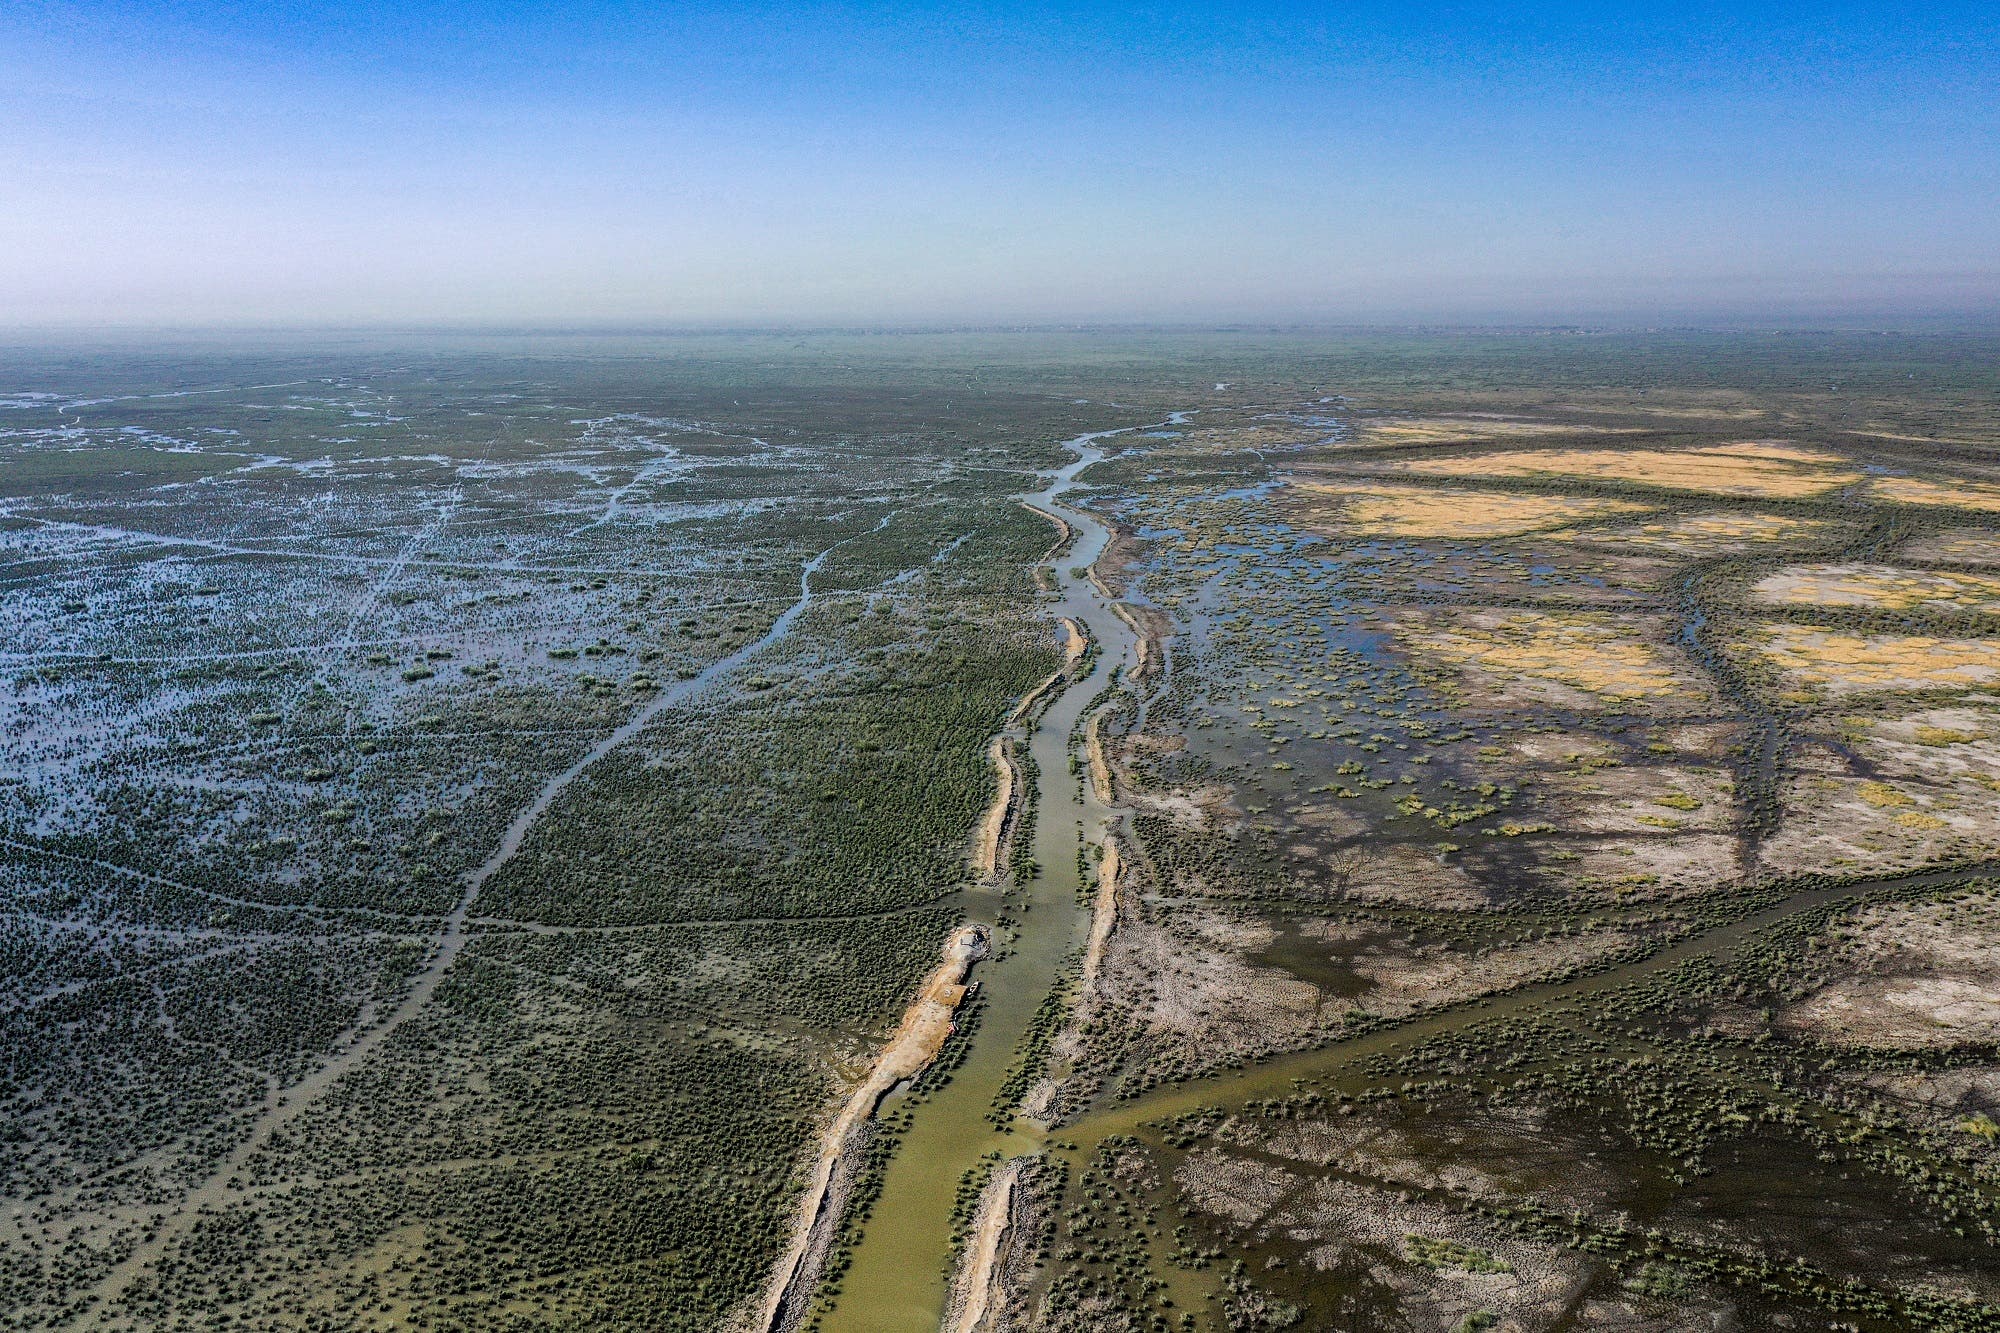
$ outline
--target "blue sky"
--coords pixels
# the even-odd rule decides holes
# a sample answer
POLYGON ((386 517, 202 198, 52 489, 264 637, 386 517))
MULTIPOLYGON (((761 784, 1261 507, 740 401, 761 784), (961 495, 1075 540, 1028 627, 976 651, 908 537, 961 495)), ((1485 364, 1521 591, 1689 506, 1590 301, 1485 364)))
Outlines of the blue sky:
POLYGON ((1387 6, 676 5, 667 3, 13 3, 0 15, 0 323, 626 322, 630 323, 1807 319, 1985 315, 2000 289, 2000 6, 1387 6))

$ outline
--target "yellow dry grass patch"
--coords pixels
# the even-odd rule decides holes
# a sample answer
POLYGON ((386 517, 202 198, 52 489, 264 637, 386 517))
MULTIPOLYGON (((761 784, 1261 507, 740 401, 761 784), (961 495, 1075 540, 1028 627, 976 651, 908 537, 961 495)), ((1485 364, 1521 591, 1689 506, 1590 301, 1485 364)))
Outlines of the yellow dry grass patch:
POLYGON ((1584 691, 1608 701, 1625 701, 1679 694, 1682 683, 1673 668, 1651 646, 1607 615, 1518 612, 1481 624, 1458 621, 1406 626, 1404 633, 1412 648, 1455 666, 1476 669, 1500 678, 1532 678, 1584 691))
POLYGON ((1628 501, 1527 495, 1453 488, 1385 487, 1301 484, 1299 490, 1339 503, 1343 525, 1357 533, 1392 537, 1477 539, 1517 536, 1602 516, 1645 511, 1646 506, 1628 501))
POLYGON ((1246 449, 1293 449, 1325 441, 1330 433, 1327 428, 1302 425, 1266 423, 1257 425, 1187 430, 1175 448, 1211 453, 1246 449))
POLYGON ((1784 569, 1758 582, 1752 590, 1755 599, 1767 604, 1862 607, 1898 611, 1922 608, 2000 613, 2000 578, 1971 574, 1904 570, 1889 566, 1831 565, 1784 569))
POLYGON ((1867 781, 1860 784, 1857 791, 1862 800, 1876 809, 1909 808, 1916 804, 1915 799, 1886 783, 1878 781, 1867 781))
POLYGON ((1759 648, 1770 663, 1802 683, 1841 692, 1867 690, 1930 689, 1985 685, 2000 681, 2000 641, 1909 635, 1860 635, 1797 625, 1763 626, 1759 648))
POLYGON ((1988 512, 2000 512, 2000 487, 1967 481, 1936 482, 1910 477, 1882 477, 1872 481, 1870 488, 1872 495, 1877 499, 1901 503, 1944 506, 1988 512))
POLYGON ((1753 441, 1681 450, 1639 449, 1588 449, 1505 452, 1471 457, 1418 460, 1399 464, 1407 470, 1449 476, 1566 477, 1641 484, 1670 489, 1771 498, 1804 498, 1861 480, 1859 473, 1844 470, 1846 461, 1838 456, 1779 443, 1753 441))
POLYGON ((1770 415, 1766 409, 1745 406, 1677 407, 1630 404, 1620 404, 1622 410, 1642 415, 1683 419, 1733 421, 1752 421, 1770 415))
POLYGON ((1682 551, 1743 544, 1796 542, 1817 537, 1830 526, 1827 521, 1764 513, 1712 513, 1566 535, 1585 540, 1604 540, 1671 551, 1682 551))
POLYGON ((1902 550, 1906 558, 1974 565, 2000 564, 2000 535, 1961 531, 1919 539, 1902 550))
POLYGON ((1554 424, 1516 418, 1469 414, 1461 416, 1438 416, 1369 422, 1361 427, 1361 442, 1373 445, 1423 445, 1462 442, 1480 442, 1528 436, 1627 433, 1569 424, 1554 424))

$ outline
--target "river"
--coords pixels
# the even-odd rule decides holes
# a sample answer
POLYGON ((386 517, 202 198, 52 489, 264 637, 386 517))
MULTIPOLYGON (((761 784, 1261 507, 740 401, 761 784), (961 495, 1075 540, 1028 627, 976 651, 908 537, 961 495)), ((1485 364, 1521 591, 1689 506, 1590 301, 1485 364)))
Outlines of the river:
POLYGON ((1011 1157, 1040 1150, 1042 1136, 1025 1120, 1003 1132, 986 1118, 1036 1010, 1085 940, 1090 922, 1076 861, 1079 839, 1098 845, 1117 818, 1070 769, 1070 737, 1083 712, 1111 681, 1114 668, 1132 666, 1137 638, 1082 572, 1100 557, 1111 535, 1101 521, 1061 502, 1083 471, 1105 456, 1097 441, 1146 426, 1084 434, 1065 443, 1077 457, 1025 501, 1069 521, 1077 536, 1054 560, 1059 595, 1044 604, 1051 619, 1067 615, 1085 626, 1100 650, 1088 674, 1070 683, 1034 720, 1025 741, 1035 763, 1033 857, 1043 872, 1023 889, 977 888, 964 895, 967 919, 996 925, 1004 914, 1014 925, 996 934, 1003 955, 976 968, 985 1010, 963 1061, 948 1084, 921 1104, 887 1171, 882 1190, 844 1279, 838 1301, 821 1324, 826 1333, 937 1333, 947 1300, 950 1220, 958 1184, 966 1171, 995 1149, 1011 1157))

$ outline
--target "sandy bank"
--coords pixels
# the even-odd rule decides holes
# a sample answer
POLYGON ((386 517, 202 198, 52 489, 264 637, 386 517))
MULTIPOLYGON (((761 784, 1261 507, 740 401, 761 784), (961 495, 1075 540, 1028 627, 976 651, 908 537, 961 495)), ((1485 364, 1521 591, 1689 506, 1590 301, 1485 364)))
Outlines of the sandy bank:
POLYGON ((967 977, 974 962, 987 954, 989 937, 985 926, 974 924, 957 929, 944 947, 942 961, 926 980, 865 1079, 847 1098, 826 1134, 801 1205, 792 1240, 779 1263, 755 1328, 761 1333, 787 1333, 805 1314, 841 1210, 830 1206, 852 1139, 875 1111, 883 1096, 899 1083, 922 1072, 938 1054, 952 1030, 955 1011, 965 998, 967 977))
POLYGON ((1004 737, 996 736, 989 745, 988 757, 996 773, 996 792, 976 836, 971 869, 975 880, 984 880, 997 874, 1001 868, 1001 849, 1018 784, 1017 770, 1012 758, 1010 742, 1004 737))
POLYGON ((963 1262, 957 1274, 943 1327, 951 1333, 989 1333, 1003 1302, 1000 1287, 1002 1254, 1011 1228, 1013 1197, 1020 1166, 1019 1160, 1008 1162, 996 1169, 980 1196, 963 1262))
POLYGON ((1064 616, 1058 619, 1066 632, 1065 653, 1062 665, 1025 694, 1010 714, 1006 725, 1011 728, 1019 724, 1067 678, 1087 651, 1090 642, 1087 630, 1073 618, 1064 616))
POLYGON ((1102 711, 1091 716, 1085 730, 1085 742, 1093 791, 1098 801, 1108 806, 1113 803, 1113 789, 1111 773, 1101 734, 1102 711))
POLYGON ((1023 507, 1049 521, 1058 528, 1058 538, 1035 566, 1034 574, 1039 590, 1047 592, 1055 591, 1058 586, 1053 567, 1055 559, 1074 537, 1075 529, 1068 521, 1056 514, 1031 503, 1023 502, 1023 507))
POLYGON ((1122 867, 1120 851, 1116 837, 1107 839, 1099 865, 1097 890, 1094 899, 1090 929, 1082 969, 1083 994, 1088 995, 1095 981, 1116 923, 1118 882, 1122 867))

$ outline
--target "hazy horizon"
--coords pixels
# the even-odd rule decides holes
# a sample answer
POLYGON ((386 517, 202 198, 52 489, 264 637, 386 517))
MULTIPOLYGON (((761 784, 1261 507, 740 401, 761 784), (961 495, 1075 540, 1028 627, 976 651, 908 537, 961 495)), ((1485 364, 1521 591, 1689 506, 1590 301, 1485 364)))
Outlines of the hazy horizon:
POLYGON ((2000 25, 1986 8, 1846 5, 1799 17, 1769 5, 1660 15, 1629 5, 1524 15, 1373 7, 1334 17, 1280 5, 1149 10, 826 6, 467 5, 336 3, 284 15, 229 5, 35 3, 0 18, 0 50, 16 75, 0 97, 13 198, 0 218, 0 327, 24 328, 492 326, 675 329, 976 326, 1989 324, 2000 292, 2000 117, 1989 97, 2000 25))

